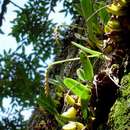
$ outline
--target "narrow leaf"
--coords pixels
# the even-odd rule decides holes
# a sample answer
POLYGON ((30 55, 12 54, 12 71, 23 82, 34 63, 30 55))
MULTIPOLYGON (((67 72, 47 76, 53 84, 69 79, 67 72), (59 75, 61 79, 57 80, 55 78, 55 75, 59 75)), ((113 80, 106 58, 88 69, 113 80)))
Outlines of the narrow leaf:
POLYGON ((71 91, 82 99, 88 100, 90 98, 91 94, 91 90, 87 87, 79 82, 73 79, 69 78, 65 78, 64 81, 64 83, 68 89, 72 90, 71 91))
POLYGON ((86 80, 85 75, 85 73, 83 69, 79 68, 78 70, 77 68, 77 75, 80 80, 85 81, 86 80))
POLYGON ((59 86, 59 82, 57 80, 53 79, 50 79, 49 77, 49 83, 50 83, 56 86, 59 86))
POLYGON ((82 13, 81 5, 79 4, 74 4, 73 3, 74 7, 78 13, 82 16, 83 16, 83 11, 82 13))
POLYGON ((103 24, 106 25, 108 20, 109 20, 109 15, 107 11, 105 10, 107 9, 102 7, 104 7, 106 6, 106 2, 104 1, 102 1, 97 4, 99 4, 98 7, 100 10, 102 8, 103 8, 100 12, 99 10, 99 13, 98 14, 103 24))
POLYGON ((80 59, 83 66, 84 74, 85 81, 86 80, 92 81, 94 76, 93 69, 93 67, 89 59, 85 54, 86 53, 80 52, 80 59))
POLYGON ((94 12, 93 5, 93 4, 92 0, 80 0, 81 7, 83 14, 84 19, 85 17, 86 24, 88 35, 88 36, 91 42, 92 41, 94 44, 96 39, 94 32, 93 25, 93 23, 97 23, 96 17, 91 17, 94 12))
POLYGON ((88 117, 88 102, 85 102, 87 101, 82 99, 81 102, 81 109, 83 116, 84 119, 87 119, 88 117))
POLYGON ((95 51, 81 45, 77 43, 73 42, 71 43, 85 52, 91 54, 91 55, 95 55, 96 58, 96 56, 99 57, 103 54, 101 52, 95 51))
POLYGON ((48 95, 48 96, 45 95, 44 90, 41 92, 40 98, 39 96, 38 100, 38 104, 44 108, 44 109, 48 111, 52 114, 57 114, 58 113, 56 109, 56 106, 54 101, 51 97, 51 96, 48 95))

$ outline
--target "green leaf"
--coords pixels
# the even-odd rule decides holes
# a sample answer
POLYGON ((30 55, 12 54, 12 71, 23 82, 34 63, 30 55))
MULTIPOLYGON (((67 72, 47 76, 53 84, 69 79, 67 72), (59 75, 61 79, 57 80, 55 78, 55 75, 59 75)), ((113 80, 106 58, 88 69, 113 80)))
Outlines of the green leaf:
POLYGON ((77 68, 77 75, 80 80, 85 81, 86 80, 85 75, 85 73, 83 69, 79 68, 78 70, 77 68))
POLYGON ((87 19, 91 14, 92 16, 93 11, 94 13, 93 8, 93 4, 91 0, 80 0, 81 8, 82 8, 82 12, 86 20, 87 20, 87 19))
POLYGON ((86 119, 88 118, 88 103, 84 100, 82 98, 81 103, 81 111, 83 115, 83 118, 86 119))
POLYGON ((72 43, 72 44, 79 48, 83 51, 92 55, 95 55, 95 57, 99 57, 104 54, 100 53, 102 52, 95 51, 81 45, 77 43, 73 42, 72 43))
MULTIPOLYGON (((81 7, 83 14, 84 19, 85 17, 86 24, 88 35, 88 36, 91 42, 92 41, 94 44, 96 39, 94 32, 93 25, 94 22, 96 25, 99 25, 95 23, 97 23, 97 21, 96 17, 91 17, 94 12, 93 5, 93 4, 92 0, 80 0, 81 7)), ((90 45, 94 46, 92 44, 92 43, 90 45)))
POLYGON ((84 74, 85 81, 86 80, 92 81, 94 76, 93 69, 93 67, 89 59, 85 54, 86 53, 80 52, 80 59, 83 66, 84 74))
POLYGON ((56 79, 57 80, 49 78, 49 82, 48 80, 49 83, 54 85, 55 86, 59 89, 61 90, 59 91, 64 91, 64 86, 65 86, 62 79, 62 83, 61 81, 56 79))
POLYGON ((73 79, 69 78, 65 78, 64 81, 64 83, 68 89, 72 90, 71 91, 82 99, 89 100, 91 95, 91 89, 77 81, 73 79))
POLYGON ((39 96, 38 100, 38 104, 44 108, 46 110, 52 114, 54 114, 54 115, 58 113, 56 109, 56 105, 55 104, 54 99, 50 98, 52 97, 48 95, 47 97, 45 94, 43 89, 41 92, 40 98, 39 96))
POLYGON ((59 86, 60 84, 57 80, 49 78, 49 83, 55 85, 55 86, 59 86))
POLYGON ((106 2, 104 1, 102 1, 98 3, 99 5, 98 6, 99 10, 101 8, 103 8, 101 11, 100 10, 98 14, 103 24, 106 25, 109 19, 109 15, 107 11, 105 10, 107 9, 102 7, 105 7, 106 6, 106 2))
POLYGON ((82 13, 81 5, 79 4, 74 4, 73 3, 74 7, 78 13, 82 16, 83 16, 83 11, 82 13))

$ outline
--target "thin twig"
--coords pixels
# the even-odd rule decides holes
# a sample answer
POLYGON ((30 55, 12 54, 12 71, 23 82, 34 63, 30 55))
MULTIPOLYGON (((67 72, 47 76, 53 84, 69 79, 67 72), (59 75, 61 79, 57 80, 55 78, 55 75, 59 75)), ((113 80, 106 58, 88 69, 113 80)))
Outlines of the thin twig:
POLYGON ((22 10, 24 9, 10 0, 10 3, 17 7, 18 8, 22 10))
POLYGON ((80 58, 74 58, 70 59, 67 59, 59 61, 56 61, 50 64, 50 66, 49 64, 45 73, 45 87, 44 88, 46 96, 48 96, 49 92, 49 82, 48 84, 49 77, 49 73, 51 69, 54 65, 60 64, 65 62, 69 62, 73 61, 80 60, 80 58))
POLYGON ((104 6, 100 8, 93 13, 91 13, 93 14, 89 16, 86 21, 87 22, 95 15, 100 11, 105 8, 109 6, 107 5, 105 6, 104 6))

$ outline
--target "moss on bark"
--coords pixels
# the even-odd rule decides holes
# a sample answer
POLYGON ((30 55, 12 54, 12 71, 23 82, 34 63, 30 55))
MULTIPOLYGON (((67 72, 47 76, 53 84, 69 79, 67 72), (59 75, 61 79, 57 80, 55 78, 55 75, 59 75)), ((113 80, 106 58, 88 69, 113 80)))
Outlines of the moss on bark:
POLYGON ((113 106, 109 115, 109 118, 108 123, 110 127, 110 130, 130 130, 130 72, 129 74, 124 76, 122 79, 121 84, 120 93, 118 98, 113 106))

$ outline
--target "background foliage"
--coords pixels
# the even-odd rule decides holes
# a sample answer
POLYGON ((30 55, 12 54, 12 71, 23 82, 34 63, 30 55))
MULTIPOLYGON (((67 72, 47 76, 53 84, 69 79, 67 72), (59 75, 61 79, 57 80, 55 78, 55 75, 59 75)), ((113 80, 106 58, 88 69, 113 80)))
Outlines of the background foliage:
MULTIPOLYGON (((72 6, 72 2, 55 0, 48 0, 44 1, 38 0, 28 0, 24 7, 20 7, 20 5, 16 5, 12 1, 6 0, 1 1, 0 23, 0 27, 4 21, 4 18, 8 9, 7 4, 13 4, 18 8, 15 10, 17 17, 11 22, 13 26, 12 27, 12 32, 9 34, 16 38, 16 40, 18 43, 18 47, 15 51, 9 50, 7 53, 5 50, 3 56, 1 53, 0 58, 0 102, 1 112, 7 110, 3 106, 3 98, 11 98, 11 102, 10 106, 12 106, 10 114, 14 112, 13 116, 9 117, 2 117, 0 125, 1 129, 11 130, 20 129, 25 129, 25 124, 23 118, 21 114, 22 110, 29 107, 35 106, 36 102, 36 99, 40 93, 40 88, 43 87, 44 77, 44 69, 46 65, 45 61, 52 55, 56 54, 59 48, 60 47, 56 47, 56 46, 53 34, 56 26, 56 23, 49 19, 50 12, 54 12, 54 8, 58 2, 63 2, 64 9, 60 12, 65 12, 66 14, 70 13, 74 15, 73 7, 72 6), (33 47, 32 51, 28 56, 25 52, 27 46, 30 45, 33 47), (20 107, 18 111, 17 106, 20 107)), ((5 30, 0 30, 2 34, 5 30)))
MULTIPOLYGON (((40 89, 42 88, 44 80, 44 69, 42 69, 46 67, 45 61, 52 55, 56 55, 60 52, 62 44, 60 45, 55 44, 54 31, 56 27, 56 23, 49 19, 50 14, 55 11, 55 7, 57 6, 58 2, 63 2, 63 10, 61 10, 61 13, 65 13, 65 15, 72 14, 72 21, 76 19, 77 16, 82 16, 85 14, 79 14, 76 10, 82 11, 78 0, 74 0, 70 1, 66 0, 48 0, 44 1, 40 0, 28 0, 24 7, 20 7, 20 5, 15 5, 13 1, 7 0, 3 0, 1 5, 0 22, 0 26, 2 26, 4 15, 6 15, 6 11, 8 10, 7 4, 13 4, 19 8, 15 10, 17 17, 11 22, 13 26, 12 27, 12 32, 9 34, 16 38, 16 40, 18 43, 18 47, 15 51, 9 50, 8 52, 4 51, 4 54, 0 56, 0 101, 1 111, 5 112, 2 103, 3 99, 8 97, 11 98, 12 109, 16 109, 16 105, 21 106, 21 110, 18 112, 17 110, 12 119, 4 118, 1 120, 0 127, 2 129, 10 130, 25 129, 25 125, 26 125, 20 112, 25 108, 35 106, 37 103, 37 99, 40 93, 40 89), (31 53, 27 55, 25 52, 26 48, 31 44, 33 48, 31 53)), ((96 21, 99 19, 93 19, 87 20, 87 18, 93 14, 97 9, 103 7, 105 4, 105 2, 101 0, 99 2, 93 1, 93 7, 97 8, 88 8, 90 9, 85 17, 86 22, 83 26, 88 28, 87 33, 91 41, 89 42, 94 48, 93 41, 93 37, 95 40, 95 34, 101 33, 101 32, 98 22, 102 24, 102 26, 107 22, 108 17, 104 9, 102 11, 95 13, 101 17, 100 21, 96 21), (93 26, 92 23, 96 23, 93 26)), ((60 32, 60 37, 62 41, 68 28, 63 28, 60 32)), ((84 11, 87 9, 85 8, 82 10, 84 11)), ((86 38, 87 36, 85 33, 84 35, 86 38)), ((91 5, 88 2, 87 5, 91 5)), ((5 32, 2 29, 1 32, 5 32)))

